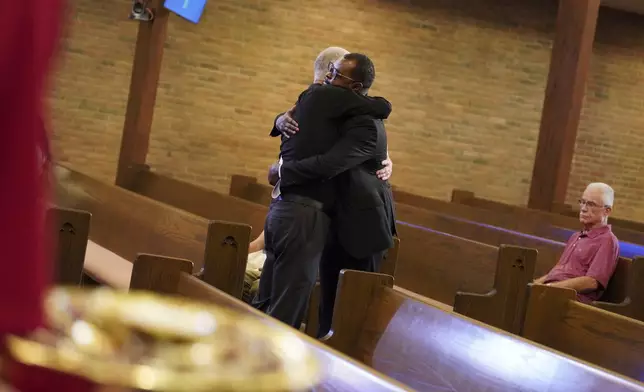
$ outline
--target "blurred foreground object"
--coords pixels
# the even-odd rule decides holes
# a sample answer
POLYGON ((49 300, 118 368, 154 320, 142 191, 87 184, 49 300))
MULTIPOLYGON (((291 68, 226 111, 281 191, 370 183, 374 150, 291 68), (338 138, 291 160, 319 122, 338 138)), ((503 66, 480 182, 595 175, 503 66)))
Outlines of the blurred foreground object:
POLYGON ((0 334, 26 334, 41 325, 43 296, 51 283, 52 273, 52 264, 44 228, 45 203, 48 196, 43 174, 43 157, 49 154, 48 136, 46 130, 48 122, 44 105, 50 77, 50 70, 57 47, 63 19, 64 4, 62 0, 22 0, 18 1, 3 1, 0 14, 0 107, 0 180, 4 191, 0 193, 0 221, 2 225, 0 236, 0 247, 3 251, 0 267, 0 334))
POLYGON ((125 293, 104 288, 85 290, 77 288, 55 288, 47 298, 45 308, 49 328, 37 331, 26 338, 11 336, 7 339, 9 352, 18 362, 31 366, 36 366, 88 379, 96 384, 157 391, 280 391, 305 390, 314 386, 321 379, 319 365, 309 348, 290 328, 266 325, 259 319, 213 306, 183 299, 166 297, 146 292, 125 293))

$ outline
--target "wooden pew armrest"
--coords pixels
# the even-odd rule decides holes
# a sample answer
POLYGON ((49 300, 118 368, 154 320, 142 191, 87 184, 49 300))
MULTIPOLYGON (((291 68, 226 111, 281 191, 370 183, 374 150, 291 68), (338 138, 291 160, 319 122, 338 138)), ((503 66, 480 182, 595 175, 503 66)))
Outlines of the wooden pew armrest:
POLYGON ((454 304, 453 308, 455 313, 460 313, 474 319, 488 323, 493 322, 488 318, 495 313, 490 311, 494 306, 497 293, 497 289, 493 289, 484 294, 457 291, 455 295, 454 304))
POLYGON ((607 302, 601 301, 593 301, 592 304, 594 306, 601 309, 607 310, 612 312, 617 310, 618 309, 622 308, 627 307, 631 305, 631 301, 630 297, 626 297, 622 302, 618 303, 607 302))
POLYGON ((495 296, 497 292, 497 289, 493 289, 488 292, 483 294, 478 293, 474 293, 461 291, 457 291, 456 293, 456 297, 462 297, 464 296, 478 298, 491 298, 495 296))

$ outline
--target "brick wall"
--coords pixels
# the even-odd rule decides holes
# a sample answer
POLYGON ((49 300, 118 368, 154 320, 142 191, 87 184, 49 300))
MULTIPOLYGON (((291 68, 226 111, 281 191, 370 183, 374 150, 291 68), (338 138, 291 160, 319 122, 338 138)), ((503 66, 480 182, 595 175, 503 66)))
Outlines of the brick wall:
MULTIPOLYGON (((395 163, 394 185, 427 196, 447 198, 453 188, 466 188, 488 198, 521 205, 527 201, 557 6, 550 1, 452 0, 401 1, 389 0, 322 1, 270 0, 255 1, 211 0, 201 23, 195 26, 174 16, 170 24, 148 162, 161 172, 226 192, 230 175, 236 173, 264 177, 267 166, 276 158, 279 142, 267 135, 275 115, 289 107, 312 79, 312 61, 323 47, 334 45, 369 54, 376 64, 377 79, 371 93, 388 97, 395 109, 387 124, 391 155, 395 163)), ((103 2, 76 0, 74 18, 55 83, 53 99, 56 150, 60 159, 83 171, 107 180, 113 180, 122 128, 137 24, 126 20, 130 0, 103 2)), ((588 92, 571 177, 568 200, 574 201, 587 182, 601 180, 613 184, 618 194, 617 216, 644 218, 643 181, 636 178, 644 160, 644 114, 644 18, 602 9, 588 92)))

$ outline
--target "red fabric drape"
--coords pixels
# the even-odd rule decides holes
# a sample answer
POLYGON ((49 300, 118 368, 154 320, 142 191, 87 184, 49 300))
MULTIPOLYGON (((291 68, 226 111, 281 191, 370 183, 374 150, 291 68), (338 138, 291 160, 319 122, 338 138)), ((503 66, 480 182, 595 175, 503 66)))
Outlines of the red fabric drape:
MULTIPOLYGON (((54 54, 57 50, 64 14, 64 0, 2 0, 0 8, 0 295, 0 337, 9 334, 26 334, 42 324, 42 299, 52 279, 52 259, 44 224, 45 203, 47 199, 47 185, 45 180, 43 158, 49 156, 49 146, 46 128, 49 120, 44 107, 54 54)), ((78 392, 91 390, 87 382, 40 369, 25 367, 5 360, 2 372, 21 392, 50 391, 78 392)))
POLYGON ((43 106, 46 101, 46 86, 49 81, 53 55, 57 48, 63 17, 63 0, 27 0, 13 1, 7 0, 2 2, 0 18, 0 234, 0 333, 25 333, 40 325, 42 314, 41 309, 44 290, 49 286, 51 277, 51 257, 45 257, 45 240, 43 223, 46 186, 43 180, 41 153, 49 149, 48 145, 43 106))

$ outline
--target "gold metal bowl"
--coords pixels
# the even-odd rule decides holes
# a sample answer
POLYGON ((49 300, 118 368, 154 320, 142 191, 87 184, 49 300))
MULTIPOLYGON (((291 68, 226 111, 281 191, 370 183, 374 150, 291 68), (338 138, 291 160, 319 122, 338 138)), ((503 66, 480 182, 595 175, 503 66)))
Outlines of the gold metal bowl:
POLYGON ((260 319, 206 304, 144 292, 126 293, 106 289, 86 290, 75 288, 56 288, 47 296, 45 310, 50 324, 48 329, 40 331, 27 338, 8 337, 8 348, 17 361, 29 365, 34 365, 84 377, 99 384, 157 391, 284 391, 309 389, 319 382, 321 374, 318 362, 306 344, 290 328, 267 325, 260 319))

